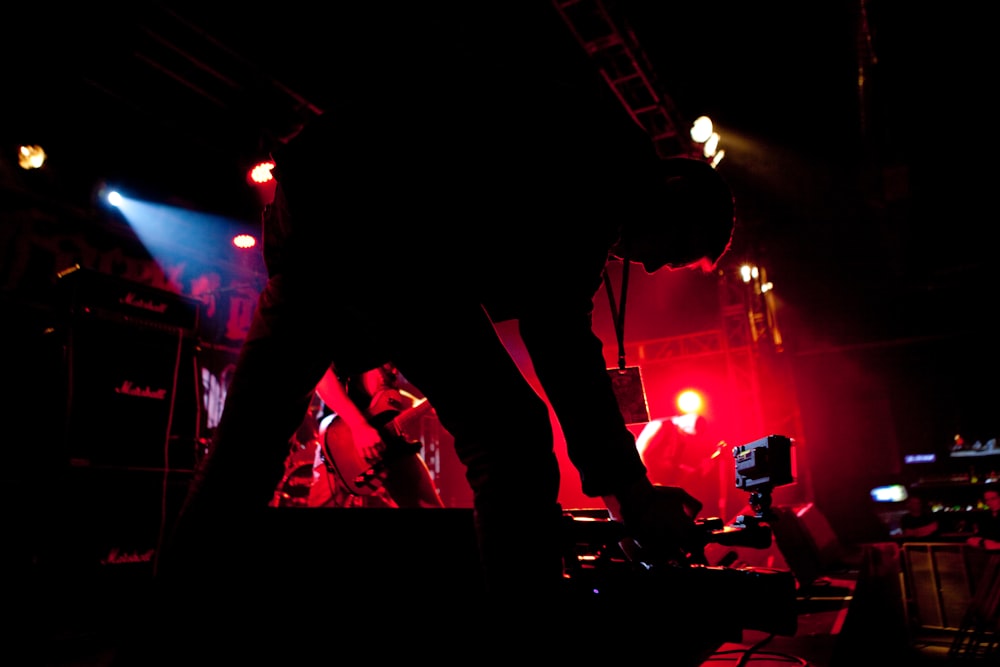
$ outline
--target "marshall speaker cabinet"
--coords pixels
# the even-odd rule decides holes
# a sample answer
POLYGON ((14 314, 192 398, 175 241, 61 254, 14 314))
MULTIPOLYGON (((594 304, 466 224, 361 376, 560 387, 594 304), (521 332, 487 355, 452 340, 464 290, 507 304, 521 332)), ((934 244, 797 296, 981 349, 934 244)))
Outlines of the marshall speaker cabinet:
POLYGON ((73 467, 106 467, 126 469, 183 471, 194 468, 200 419, 197 356, 198 302, 184 296, 77 267, 59 273, 57 288, 66 317, 63 326, 63 350, 65 415, 63 444, 65 456, 73 467))

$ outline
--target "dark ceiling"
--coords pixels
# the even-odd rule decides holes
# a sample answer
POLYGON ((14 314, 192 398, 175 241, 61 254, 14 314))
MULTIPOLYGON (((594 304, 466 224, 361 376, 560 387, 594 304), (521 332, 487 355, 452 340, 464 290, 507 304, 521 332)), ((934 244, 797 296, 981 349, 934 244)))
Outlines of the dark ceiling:
MULTIPOLYGON (((945 136, 950 110, 984 103, 980 73, 990 46, 970 12, 872 0, 823 3, 762 3, 727 1, 690 3, 591 0, 582 4, 605 6, 634 33, 662 90, 675 107, 679 124, 708 113, 718 124, 726 157, 718 169, 734 185, 740 224, 736 257, 766 261, 805 304, 838 289, 827 277, 833 272, 851 288, 843 300, 857 309, 856 291, 876 296, 871 308, 885 313, 884 299, 906 319, 919 320, 908 300, 949 295, 969 282, 977 287, 970 308, 982 294, 987 247, 980 212, 988 184, 985 170, 972 169, 974 154, 948 170, 940 167, 954 158, 945 136)), ((83 3, 61 6, 57 12, 41 2, 5 9, 3 80, 5 165, 17 143, 40 143, 50 151, 50 178, 66 197, 88 198, 97 179, 126 184, 151 196, 253 221, 258 211, 244 180, 246 166, 257 154, 262 137, 315 117, 332 102, 321 54, 347 30, 378 36, 378 26, 343 25, 343 6, 287 0, 279 4, 235 9, 202 2, 83 3)), ((391 2, 368 5, 390 13, 391 2)), ((411 13, 424 5, 402 3, 411 13)))
MULTIPOLYGON (((338 31, 353 29, 338 24, 338 8, 291 0, 271 7, 237 10, 190 2, 89 3, 69 5, 54 13, 42 4, 19 6, 9 24, 4 72, 8 94, 5 114, 15 132, 5 142, 37 142, 49 148, 53 169, 67 179, 101 176, 151 188, 158 197, 169 196, 243 215, 243 168, 254 155, 263 132, 281 131, 295 119, 309 120, 331 102, 319 57, 338 31)), ((711 3, 727 10, 710 16, 715 25, 704 31, 706 6, 680 7, 675 3, 587 0, 579 6, 605 8, 621 25, 634 31, 664 94, 675 105, 678 123, 686 123, 705 112, 725 126, 761 135, 794 138, 802 112, 825 115, 825 132, 809 144, 817 149, 840 146, 857 135, 854 52, 856 9, 851 2, 791 15, 749 3, 711 3), (800 30, 788 30, 787 21, 795 21, 800 30), (795 103, 775 113, 790 98, 795 103)), ((392 2, 380 4, 392 12, 392 2)))
POLYGON ((9 93, 7 109, 15 131, 7 140, 40 144, 48 150, 51 167, 71 197, 83 194, 95 178, 147 191, 152 198, 174 200, 240 217, 249 213, 243 173, 268 125, 293 114, 314 115, 320 110, 265 67, 270 64, 267 43, 232 43, 234 17, 154 3, 140 2, 123 5, 72 5, 52 17, 22 10, 15 41, 20 46, 8 59, 5 75, 14 81, 4 86, 9 93), (228 26, 228 32, 216 33, 215 20, 228 26))
MULTIPOLYGON (((998 364, 993 321, 998 297, 992 224, 994 168, 982 148, 968 148, 950 132, 969 127, 988 138, 994 76, 992 23, 971 0, 948 3, 901 3, 888 0, 839 0, 819 3, 718 0, 688 3, 608 0, 633 30, 664 93, 670 97, 681 124, 705 113, 717 121, 726 155, 718 169, 733 186, 737 204, 737 237, 730 259, 765 264, 775 285, 787 348, 809 355, 826 347, 860 349, 928 340, 946 340, 947 356, 930 360, 944 371, 902 383, 913 395, 971 396, 994 435, 998 364)), ((3 116, 0 184, 39 175, 61 197, 87 199, 98 178, 145 191, 155 200, 172 201, 249 221, 259 212, 243 176, 263 137, 325 110, 333 101, 322 55, 344 32, 367 31, 372 55, 379 53, 378 26, 344 24, 342 4, 283 0, 277 4, 221 8, 210 2, 28 4, 3 8, 3 116), (43 144, 50 154, 48 174, 25 175, 9 166, 14 147, 23 142, 43 144)), ((681 313, 649 309, 659 332, 667 320, 688 320, 699 304, 685 303, 681 313)), ((630 333, 644 337, 641 300, 629 299, 636 314, 630 333)), ((661 292, 650 289, 649 304, 667 303, 661 292)), ((371 1, 370 6, 390 13, 392 3, 371 1)), ((906 364, 913 377, 923 373, 923 364, 906 364)), ((426 5, 405 2, 410 12, 426 5)))

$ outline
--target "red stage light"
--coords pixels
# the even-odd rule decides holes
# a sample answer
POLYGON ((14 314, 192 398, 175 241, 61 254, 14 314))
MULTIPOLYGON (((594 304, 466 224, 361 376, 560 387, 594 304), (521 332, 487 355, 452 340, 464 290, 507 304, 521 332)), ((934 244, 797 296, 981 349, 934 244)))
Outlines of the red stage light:
POLYGON ((250 168, 247 173, 247 179, 250 184, 255 185, 261 185, 273 181, 274 177, 272 172, 275 167, 275 163, 271 160, 265 160, 257 163, 250 168))
POLYGON ((692 413, 699 414, 704 406, 704 400, 700 393, 692 389, 688 389, 681 392, 677 397, 676 404, 679 410, 683 414, 690 414, 692 413))
POLYGON ((266 159, 258 162, 248 169, 246 178, 247 182, 253 189, 255 198, 259 206, 265 207, 272 203, 274 199, 276 191, 276 181, 273 172, 275 165, 274 160, 266 159))

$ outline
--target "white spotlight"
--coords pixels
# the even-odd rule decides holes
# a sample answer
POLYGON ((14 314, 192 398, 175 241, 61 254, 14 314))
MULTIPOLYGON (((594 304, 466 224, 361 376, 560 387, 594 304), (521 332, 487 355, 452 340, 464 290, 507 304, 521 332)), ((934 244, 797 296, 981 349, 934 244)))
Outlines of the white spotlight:
POLYGON ((713 123, 709 117, 705 116, 701 116, 696 119, 692 125, 690 132, 691 139, 697 143, 705 143, 711 136, 713 132, 713 123))

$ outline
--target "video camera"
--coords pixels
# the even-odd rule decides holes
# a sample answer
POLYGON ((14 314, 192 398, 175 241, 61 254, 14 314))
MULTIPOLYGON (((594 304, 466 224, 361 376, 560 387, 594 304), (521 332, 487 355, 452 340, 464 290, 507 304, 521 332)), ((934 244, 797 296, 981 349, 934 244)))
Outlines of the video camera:
MULTIPOLYGON (((769 522, 775 518, 771 510, 773 488, 794 482, 791 461, 791 438, 779 435, 770 435, 732 449, 736 488, 750 492, 748 504, 753 511, 753 515, 739 515, 728 526, 718 517, 695 519, 695 533, 690 538, 691 544, 682 545, 691 552, 687 564, 705 564, 704 548, 708 543, 764 549, 772 545, 773 534, 769 522)), ((629 539, 623 525, 608 519, 606 510, 570 510, 565 513, 571 520, 578 553, 589 563, 618 559, 621 554, 620 543, 629 539)), ((680 503, 685 494, 678 487, 664 487, 665 494, 675 493, 680 503)), ((656 564, 645 562, 647 568, 656 564)))
POLYGON ((727 526, 717 517, 697 520, 696 524, 705 530, 706 544, 711 542, 731 546, 744 546, 754 548, 767 548, 771 545, 772 533, 766 522, 774 518, 771 510, 773 499, 771 494, 773 489, 793 482, 791 459, 791 439, 780 435, 770 435, 732 449, 736 488, 751 492, 748 503, 755 514, 738 516, 733 523, 727 526))
POLYGON ((791 572, 757 567, 731 567, 723 564, 711 565, 704 561, 704 546, 710 543, 764 549, 771 545, 773 535, 768 521, 775 518, 771 511, 773 488, 792 483, 791 439, 780 435, 772 435, 732 448, 736 488, 748 491, 753 515, 741 515, 729 526, 717 517, 695 520, 697 537, 692 537, 691 553, 686 562, 655 562, 641 556, 637 559, 626 556, 622 545, 630 539, 622 525, 608 518, 604 510, 570 510, 565 513, 570 522, 571 551, 567 552, 567 577, 587 599, 598 595, 606 600, 618 599, 648 602, 664 598, 686 601, 677 608, 685 615, 695 617, 703 615, 718 624, 720 611, 717 601, 736 594, 739 599, 754 601, 756 612, 752 619, 737 613, 729 621, 733 626, 791 636, 797 630, 795 579, 791 572))

